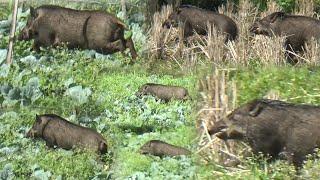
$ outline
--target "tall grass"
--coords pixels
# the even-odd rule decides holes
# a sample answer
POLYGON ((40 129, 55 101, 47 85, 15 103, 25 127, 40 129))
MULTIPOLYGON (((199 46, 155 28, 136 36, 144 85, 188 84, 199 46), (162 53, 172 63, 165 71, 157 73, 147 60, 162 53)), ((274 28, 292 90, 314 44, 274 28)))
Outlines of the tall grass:
MULTIPOLYGON (((212 25, 208 24, 208 36, 202 37, 196 34, 193 37, 183 40, 183 30, 180 28, 163 29, 161 25, 169 15, 172 9, 171 7, 164 7, 161 12, 154 16, 154 21, 149 38, 149 52, 151 59, 163 59, 179 63, 181 67, 194 65, 203 62, 210 62, 219 67, 227 65, 238 66, 248 66, 253 64, 263 66, 268 66, 272 65, 279 66, 288 66, 286 54, 294 54, 299 64, 317 65, 319 60, 318 56, 319 50, 317 41, 310 42, 305 48, 304 53, 286 52, 284 47, 285 37, 269 37, 258 35, 253 37, 248 31, 250 26, 257 20, 273 12, 280 11, 280 7, 274 2, 268 3, 268 8, 263 12, 258 12, 258 9, 248 0, 244 0, 239 3, 238 11, 236 12, 233 4, 228 2, 226 6, 219 8, 219 12, 232 18, 237 24, 239 31, 239 35, 236 41, 225 43, 224 38, 212 25)), ((307 16, 314 16, 313 1, 299 0, 297 8, 294 13, 307 16)))
POLYGON ((219 139, 215 136, 211 137, 208 133, 208 129, 214 126, 216 122, 222 120, 234 109, 236 104, 237 94, 235 83, 228 81, 230 72, 233 69, 216 69, 213 75, 208 76, 203 79, 199 81, 199 87, 202 97, 202 106, 198 113, 199 118, 197 124, 199 130, 201 135, 200 137, 199 146, 197 153, 201 154, 207 162, 213 161, 224 166, 233 166, 240 163, 242 154, 248 150, 245 145, 239 142, 233 141, 234 140, 224 141, 219 139))

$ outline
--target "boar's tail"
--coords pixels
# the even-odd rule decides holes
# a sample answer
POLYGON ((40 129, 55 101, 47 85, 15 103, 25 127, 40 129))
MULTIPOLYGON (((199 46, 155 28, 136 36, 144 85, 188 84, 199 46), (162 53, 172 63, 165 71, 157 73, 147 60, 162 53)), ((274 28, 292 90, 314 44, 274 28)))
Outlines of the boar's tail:
POLYGON ((103 154, 107 153, 107 145, 105 141, 101 141, 99 145, 99 151, 102 155, 103 154))

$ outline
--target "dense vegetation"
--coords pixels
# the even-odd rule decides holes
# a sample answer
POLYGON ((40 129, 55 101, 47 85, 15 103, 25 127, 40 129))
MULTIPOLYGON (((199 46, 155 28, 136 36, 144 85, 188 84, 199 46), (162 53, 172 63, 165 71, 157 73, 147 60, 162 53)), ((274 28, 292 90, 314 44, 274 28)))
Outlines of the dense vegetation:
MULTIPOLYGON (((10 66, 2 64, 0 70, 0 179, 26 178, 31 177, 43 179, 80 179, 84 178, 103 179, 107 178, 121 179, 210 179, 214 177, 224 179, 289 179, 295 176, 303 178, 314 178, 319 177, 320 163, 316 160, 309 160, 298 176, 294 168, 283 161, 268 163, 264 157, 256 157, 244 159, 240 167, 236 169, 224 167, 215 162, 204 161, 202 157, 196 153, 199 136, 196 128, 197 114, 201 102, 197 84, 199 79, 208 74, 214 69, 213 65, 205 60, 190 71, 184 71, 174 62, 152 61, 144 56, 145 46, 147 38, 140 25, 134 23, 135 19, 129 19, 134 36, 134 40, 140 56, 134 65, 128 65, 129 58, 119 53, 111 55, 104 55, 88 50, 68 50, 62 47, 56 49, 45 48, 39 53, 31 51, 32 42, 16 41, 14 48, 14 63, 10 66), (48 148, 43 141, 25 138, 25 134, 35 120, 35 114, 54 113, 66 118, 71 121, 84 126, 94 128, 108 140, 109 153, 101 157, 87 150, 77 149, 70 151, 48 148), (184 102, 180 101, 162 102, 150 96, 136 97, 135 93, 141 85, 149 82, 182 86, 188 89, 191 95, 191 99, 184 102), (150 139, 158 139, 187 148, 194 152, 191 157, 184 156, 171 158, 167 157, 162 158, 142 155, 137 152, 140 146, 150 139)), ((235 66, 236 70, 231 73, 228 80, 235 81, 238 89, 237 106, 255 98, 261 98, 272 90, 277 92, 281 99, 296 103, 307 103, 320 105, 319 68, 307 65, 296 67, 287 66, 283 67, 275 66, 263 67, 253 63, 249 67, 235 66)), ((0 62, 4 62, 8 41, 8 32, 9 28, 7 19, 10 15, 8 8, 2 8, 7 11, 1 11, 0 34, 0 62)), ((27 12, 22 13, 20 8, 18 30, 25 24, 27 12)), ((109 7, 110 11, 119 12, 119 5, 109 7)))

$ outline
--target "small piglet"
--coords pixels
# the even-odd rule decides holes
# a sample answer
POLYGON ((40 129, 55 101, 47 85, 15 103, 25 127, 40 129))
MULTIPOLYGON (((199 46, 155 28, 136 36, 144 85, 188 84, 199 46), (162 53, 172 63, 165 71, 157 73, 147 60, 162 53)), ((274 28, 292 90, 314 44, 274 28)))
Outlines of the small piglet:
POLYGON ((36 115, 36 120, 32 127, 27 134, 27 137, 36 138, 43 138, 46 142, 47 146, 52 147, 56 146, 65 149, 69 150, 76 146, 79 147, 91 149, 102 154, 107 153, 107 143, 105 139, 99 133, 92 129, 80 126, 68 121, 60 116, 52 114, 45 114, 43 115, 36 115))
POLYGON ((177 86, 172 86, 157 84, 151 83, 147 83, 140 87, 139 91, 135 94, 138 96, 145 95, 151 95, 156 97, 167 102, 171 100, 171 99, 186 100, 188 99, 188 92, 185 88, 177 86))
POLYGON ((173 156, 186 155, 190 155, 191 153, 190 151, 184 148, 172 145, 162 141, 158 140, 152 140, 150 141, 149 141, 142 146, 139 151, 142 154, 150 154, 156 156, 161 156, 159 157, 166 156, 173 156))

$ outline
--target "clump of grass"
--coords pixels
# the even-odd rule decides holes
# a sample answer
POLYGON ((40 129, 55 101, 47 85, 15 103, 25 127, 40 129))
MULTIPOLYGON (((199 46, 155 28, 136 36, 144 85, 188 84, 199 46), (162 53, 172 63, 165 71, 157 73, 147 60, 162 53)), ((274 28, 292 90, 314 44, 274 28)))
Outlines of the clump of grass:
POLYGON ((315 12, 315 8, 314 10, 315 5, 314 1, 306 0, 297 0, 296 2, 296 6, 295 6, 296 8, 294 12, 294 14, 304 15, 305 16, 309 16, 311 17, 315 15, 316 14, 315 12))
POLYGON ((197 152, 204 157, 204 160, 209 162, 213 161, 219 164, 230 166, 233 162, 237 163, 241 161, 241 157, 244 150, 247 151, 243 143, 238 142, 230 140, 228 141, 223 141, 214 136, 213 135, 213 139, 208 133, 208 129, 213 126, 214 126, 216 122, 225 118, 235 107, 236 103, 236 99, 237 93, 235 83, 228 81, 231 69, 219 70, 217 69, 213 74, 200 81, 199 86, 201 93, 203 101, 203 105, 198 113, 198 117, 199 116, 197 125, 201 135, 200 137, 199 148, 197 152))
POLYGON ((167 32, 162 26, 162 25, 172 12, 173 11, 172 6, 163 6, 161 12, 156 12, 153 17, 153 23, 149 33, 149 38, 148 43, 149 53, 148 53, 150 58, 155 59, 161 58, 163 56, 162 54, 164 50, 164 45, 169 42, 175 37, 170 34, 177 34, 171 29, 170 28, 167 32))

